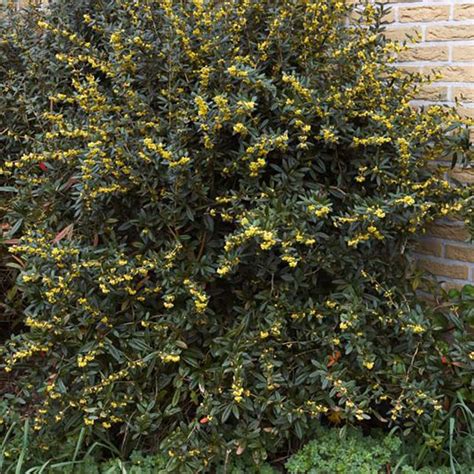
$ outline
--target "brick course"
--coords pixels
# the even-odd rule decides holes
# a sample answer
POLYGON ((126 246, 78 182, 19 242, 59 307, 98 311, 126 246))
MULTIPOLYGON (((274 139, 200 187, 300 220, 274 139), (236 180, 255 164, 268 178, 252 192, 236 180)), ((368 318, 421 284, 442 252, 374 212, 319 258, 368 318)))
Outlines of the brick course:
MULTIPOLYGON (((388 28, 388 36, 400 40, 407 39, 410 48, 399 56, 399 66, 406 70, 418 70, 426 74, 439 73, 439 78, 431 85, 424 88, 419 95, 420 104, 442 103, 453 106, 457 97, 460 101, 459 111, 463 117, 474 119, 474 0, 409 0, 405 1, 385 0, 391 8, 388 28), (418 31, 420 40, 416 43, 403 36, 418 31)), ((469 237, 468 233, 461 223, 454 220, 448 220, 431 225, 425 236, 421 238, 417 250, 420 266, 438 276, 448 288, 474 282, 474 246, 465 242, 469 237)), ((474 169, 448 171, 448 176, 461 183, 474 184, 474 169)))

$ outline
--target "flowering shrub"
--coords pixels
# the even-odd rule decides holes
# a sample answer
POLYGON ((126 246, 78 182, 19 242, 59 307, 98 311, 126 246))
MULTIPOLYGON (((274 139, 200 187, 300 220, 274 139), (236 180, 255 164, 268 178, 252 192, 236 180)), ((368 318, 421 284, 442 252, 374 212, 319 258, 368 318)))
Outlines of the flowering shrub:
POLYGON ((383 38, 383 8, 368 5, 357 25, 346 22, 351 9, 339 0, 118 1, 62 0, 48 9, 5 20, 1 32, 2 107, 13 112, 2 117, 2 172, 9 191, 10 239, 19 238, 10 250, 23 265, 19 280, 26 303, 23 322, 30 330, 12 337, 3 350, 2 369, 15 375, 19 396, 28 402, 39 446, 87 427, 87 442, 106 438, 125 452, 139 445, 162 447, 170 457, 169 468, 203 470, 212 460, 252 451, 257 461, 311 435, 322 416, 335 422, 397 424, 416 429, 416 423, 443 409, 443 398, 466 385, 462 374, 470 362, 469 342, 461 338, 452 356, 442 343, 437 322, 412 290, 409 251, 416 235, 428 222, 452 212, 468 216, 472 189, 450 186, 441 173, 426 168, 431 159, 449 154, 466 162, 469 144, 456 113, 440 107, 415 112, 409 102, 423 82, 392 67, 393 57, 402 47, 383 38), (448 379, 441 355, 456 363, 448 379))

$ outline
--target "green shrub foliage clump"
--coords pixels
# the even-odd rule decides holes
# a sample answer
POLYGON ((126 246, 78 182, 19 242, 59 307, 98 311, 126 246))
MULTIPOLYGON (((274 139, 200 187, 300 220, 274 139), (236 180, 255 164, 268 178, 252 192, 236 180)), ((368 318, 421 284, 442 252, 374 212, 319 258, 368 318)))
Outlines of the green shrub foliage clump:
MULTIPOLYGON (((377 474, 387 472, 394 472, 404 474, 447 474, 452 473, 467 474, 472 472, 471 464, 452 463, 449 468, 444 463, 431 467, 415 468, 407 462, 408 454, 402 446, 401 438, 395 433, 384 434, 378 433, 373 436, 364 436, 360 430, 318 429, 316 438, 304 446, 288 460, 285 466, 289 474, 346 474, 352 472, 359 474, 377 474)), ((413 445, 420 449, 419 441, 411 440, 413 445)))
POLYGON ((251 450, 261 458, 311 434, 321 416, 351 424, 376 420, 386 426, 403 422, 409 427, 443 409, 443 396, 463 387, 462 373, 470 362, 468 341, 441 352, 438 325, 412 291, 409 254, 415 234, 436 218, 453 212, 468 216, 471 189, 451 186, 438 171, 426 170, 428 161, 448 155, 465 161, 469 145, 455 112, 439 107, 417 112, 409 104, 422 84, 419 77, 399 71, 391 65, 400 46, 383 38, 383 8, 368 5, 355 23, 346 21, 352 10, 340 0, 145 0, 62 0, 40 10, 3 20, 0 39, 1 100, 2 148, 4 191, 9 197, 10 248, 21 270, 19 281, 25 300, 24 323, 28 330, 11 338, 3 351, 3 370, 16 375, 17 394, 26 402, 40 443, 87 427, 88 439, 108 439, 123 449, 159 445, 169 454, 171 465, 202 469, 217 457, 251 450), (442 357, 450 357, 449 378, 442 357))
POLYGON ((354 430, 342 436, 336 429, 330 430, 320 430, 316 439, 307 444, 303 448, 290 458, 286 465, 289 473, 293 474, 316 473, 330 473, 345 474, 352 472, 363 474, 375 474, 385 471, 387 466, 394 466, 401 446, 400 439, 395 436, 375 437, 365 437, 359 432, 354 430))

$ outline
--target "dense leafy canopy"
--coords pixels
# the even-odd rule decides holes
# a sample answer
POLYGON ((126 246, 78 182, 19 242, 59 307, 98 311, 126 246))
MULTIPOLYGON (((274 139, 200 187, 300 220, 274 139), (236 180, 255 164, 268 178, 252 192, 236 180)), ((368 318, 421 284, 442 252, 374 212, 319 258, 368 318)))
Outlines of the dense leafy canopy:
POLYGON ((126 450, 143 443, 167 450, 171 466, 201 470, 216 456, 251 450, 262 457, 310 435, 321 417, 353 423, 377 420, 386 427, 404 421, 407 428, 442 411, 443 396, 465 387, 470 377, 462 374, 471 359, 460 320, 457 344, 448 349, 438 333, 445 320, 436 320, 412 290, 409 254, 416 234, 436 218, 453 212, 468 216, 472 190, 453 186, 426 165, 434 158, 451 155, 465 161, 469 145, 456 113, 438 106, 418 112, 409 105, 422 81, 391 66, 400 46, 383 38, 383 8, 368 5, 355 23, 346 22, 351 9, 339 0, 193 0, 63 0, 46 9, 4 20, 0 34, 0 116, 3 178, 9 198, 10 238, 20 238, 10 249, 22 262, 19 280, 27 304, 24 321, 29 330, 12 337, 3 352, 4 370, 15 373, 21 396, 29 402, 40 441, 87 428, 89 441, 104 437, 126 450), (457 363, 448 374, 440 356, 444 354, 457 363))

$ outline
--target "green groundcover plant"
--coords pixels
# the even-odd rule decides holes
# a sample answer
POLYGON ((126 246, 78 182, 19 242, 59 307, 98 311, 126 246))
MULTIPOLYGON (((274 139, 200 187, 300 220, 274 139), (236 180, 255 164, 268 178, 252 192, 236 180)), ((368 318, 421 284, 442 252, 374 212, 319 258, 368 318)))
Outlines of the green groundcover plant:
POLYGON ((364 436, 358 430, 341 431, 333 429, 330 430, 319 430, 317 438, 306 445, 289 459, 286 464, 287 472, 291 474, 345 474, 353 472, 359 474, 375 474, 379 473, 412 474, 418 473, 433 474, 449 474, 457 472, 467 474, 472 471, 472 464, 457 465, 454 470, 447 466, 429 467, 417 469, 407 462, 408 454, 403 452, 401 439, 397 435, 392 433, 388 435, 364 436))
POLYGON ((4 205, 9 210, 7 244, 19 267, 18 285, 24 297, 24 331, 13 335, 2 349, 1 368, 16 380, 6 396, 9 411, 31 419, 32 443, 46 452, 61 449, 61 441, 84 432, 84 447, 103 439, 125 455, 137 447, 167 452, 169 469, 204 471, 215 463, 250 451, 256 463, 268 456, 280 457, 311 437, 321 418, 348 424, 400 425, 415 432, 443 411, 455 392, 468 393, 474 350, 465 330, 467 320, 450 307, 436 311, 418 299, 409 253, 419 232, 435 219, 454 213, 471 222, 472 188, 451 185, 440 172, 427 166, 434 158, 466 163, 470 149, 467 131, 455 111, 437 106, 416 112, 409 104, 424 82, 391 66, 401 46, 383 38, 383 6, 366 5, 356 22, 347 22, 352 8, 338 0, 139 0, 62 0, 45 9, 3 19, 0 28, 0 135, 4 205))
MULTIPOLYGON (((425 458, 421 463, 417 458, 420 453, 422 443, 414 438, 404 445, 403 438, 395 432, 387 434, 375 433, 371 436, 365 436, 358 430, 319 429, 316 438, 307 444, 291 457, 285 465, 288 474, 331 474, 340 473, 375 474, 379 473, 410 474, 420 473, 429 474, 467 474, 472 473, 472 457, 466 456, 461 459, 466 462, 460 463, 454 456, 451 463, 439 463, 434 465, 425 458)), ((472 420, 469 436, 462 436, 463 449, 471 450, 472 455, 472 420)))

